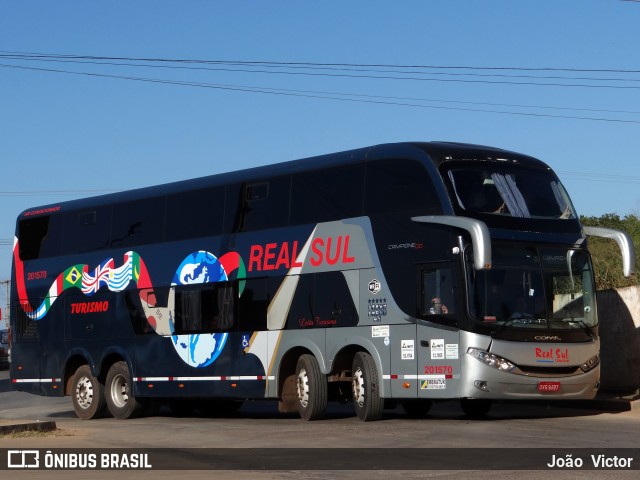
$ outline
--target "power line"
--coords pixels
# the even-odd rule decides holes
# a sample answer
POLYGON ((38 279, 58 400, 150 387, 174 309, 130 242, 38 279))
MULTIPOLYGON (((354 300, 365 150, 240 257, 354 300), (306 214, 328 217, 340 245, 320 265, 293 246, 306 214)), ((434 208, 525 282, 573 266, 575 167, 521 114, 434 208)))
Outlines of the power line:
POLYGON ((182 63, 205 64, 223 64, 256 65, 335 67, 366 67, 394 68, 451 69, 482 70, 534 71, 550 71, 608 73, 640 73, 640 70, 622 69, 597 69, 554 67, 480 66, 464 66, 417 64, 374 64, 340 63, 300 62, 271 61, 259 60, 250 61, 234 60, 175 59, 165 58, 96 56, 64 54, 53 54, 26 52, 16 52, 0 51, 1 55, 23 56, 29 58, 55 58, 78 59, 107 60, 115 60, 182 63))
MULTIPOLYGON (((607 84, 571 83, 563 83, 557 81, 624 82, 640 82, 638 78, 609 78, 517 75, 466 73, 401 71, 395 70, 369 70, 370 65, 346 64, 325 64, 274 62, 210 61, 198 60, 150 59, 118 57, 56 56, 48 55, 38 56, 7 54, 0 54, 0 59, 38 61, 99 65, 153 68, 163 68, 214 71, 222 71, 228 73, 242 73, 299 76, 386 80, 471 83, 495 85, 510 85, 555 87, 622 89, 640 89, 640 86, 607 84), (250 68, 208 67, 194 67, 193 64, 248 66, 250 68), (442 76, 455 77, 480 77, 505 78, 518 80, 495 80, 460 78, 442 78, 442 76), (284 66, 291 69, 303 69, 312 71, 268 70, 258 70, 257 67, 275 68, 284 66), (154 62, 163 64, 114 63, 114 60, 154 62), (553 80, 549 82, 532 81, 521 79, 553 80), (331 70, 332 73, 316 71, 319 69, 331 70), (181 65, 167 65, 167 63, 178 63, 181 65), (333 73, 333 71, 350 72, 348 73, 333 73)), ((448 67, 387 65, 387 68, 471 69, 475 71, 484 70, 495 70, 495 67, 448 67)), ((524 70, 504 66, 503 70, 524 70)), ((633 71, 623 71, 627 73, 640 73, 633 71)), ((536 71, 545 71, 548 69, 537 69, 536 71)))
POLYGON ((117 79, 144 82, 232 91, 307 98, 363 103, 392 106, 397 106, 458 111, 469 111, 473 112, 536 117, 580 120, 640 124, 640 121, 615 118, 561 115, 527 112, 520 112, 474 108, 457 107, 437 105, 427 105, 391 100, 382 100, 359 98, 351 94, 325 94, 318 92, 307 91, 307 93, 302 93, 280 89, 260 87, 236 86, 185 81, 107 74, 91 72, 82 72, 45 68, 0 64, 0 68, 9 68, 85 76, 117 79))
MULTIPOLYGON (((523 71, 544 72, 548 71, 637 74, 640 70, 608 69, 587 69, 536 67, 502 67, 380 64, 297 62, 181 59, 78 55, 0 51, 0 58, 17 60, 67 62, 93 65, 144 68, 168 68, 236 73, 329 76, 344 78, 358 78, 394 80, 447 81, 467 83, 480 83, 569 87, 612 88, 639 89, 640 86, 624 85, 595 85, 567 83, 496 81, 443 78, 428 78, 403 75, 447 75, 545 79, 640 82, 637 78, 545 77, 525 75, 505 75, 469 73, 451 73, 451 70, 478 71, 523 71), (280 67, 304 69, 341 70, 349 73, 308 72, 273 70, 280 67), (436 69, 448 72, 415 72, 414 69, 436 69), (369 70, 374 67, 396 69, 392 71, 369 70), (373 71, 384 75, 360 74, 373 71), (254 67, 267 67, 271 70, 258 70, 254 67), (241 66, 250 68, 227 68, 230 66, 241 66), (387 75, 400 72, 403 76, 387 75), (129 62, 146 62, 141 64, 129 62), (413 69, 409 72, 401 70, 413 69)), ((546 113, 496 110, 476 107, 496 107, 514 109, 545 110, 615 114, 639 114, 639 111, 625 110, 563 107, 481 102, 466 102, 454 100, 374 95, 293 89, 173 80, 136 76, 77 71, 10 64, 0 64, 0 68, 9 68, 145 82, 263 94, 293 96, 309 98, 410 107, 470 111, 501 114, 626 123, 640 123, 632 119, 550 114, 546 113)))
MULTIPOLYGON (((600 82, 608 81, 621 82, 640 82, 640 79, 630 78, 610 78, 562 76, 518 75, 510 75, 491 73, 471 73, 433 72, 397 70, 402 65, 386 67, 394 70, 383 70, 367 68, 363 65, 336 66, 306 65, 295 65, 283 63, 224 61, 218 61, 198 62, 204 64, 209 64, 237 66, 248 66, 254 69, 234 69, 230 68, 193 66, 193 63, 176 65, 167 64, 167 62, 176 62, 176 60, 163 60, 160 65, 153 63, 130 63, 134 61, 159 62, 159 60, 129 58, 125 63, 114 61, 115 57, 102 57, 98 61, 89 59, 90 57, 77 58, 42 56, 29 56, 0 54, 0 58, 15 60, 37 61, 79 64, 155 68, 252 73, 279 74, 284 75, 337 76, 351 78, 362 78, 408 80, 430 80, 425 78, 405 77, 394 77, 375 75, 339 75, 323 73, 313 73, 265 70, 255 70, 257 66, 264 68, 281 68, 338 71, 365 73, 369 72, 378 73, 396 73, 404 75, 427 75, 508 78, 518 79, 522 78, 544 80, 582 80, 600 82)), ((555 86, 555 84, 541 83, 533 83, 536 85, 555 86)), ((447 67, 422 67, 432 69, 447 69, 447 67)), ((528 84, 523 82, 507 82, 515 84, 528 84)), ((479 67, 474 70, 485 70, 485 67, 479 67)), ((576 85, 587 87, 593 87, 593 85, 576 85)), ((563 86, 576 86, 575 85, 559 84, 563 86)), ((457 69, 470 67, 452 67, 457 69)))

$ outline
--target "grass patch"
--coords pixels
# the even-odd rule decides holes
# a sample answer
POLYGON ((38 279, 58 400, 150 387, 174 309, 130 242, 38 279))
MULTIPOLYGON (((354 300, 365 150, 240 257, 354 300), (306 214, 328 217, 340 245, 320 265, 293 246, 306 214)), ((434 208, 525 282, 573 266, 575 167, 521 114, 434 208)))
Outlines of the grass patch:
POLYGON ((27 430, 19 431, 13 430, 6 433, 0 433, 0 438, 16 439, 35 438, 58 437, 69 437, 75 435, 69 431, 56 429, 54 430, 45 431, 31 430, 27 430))
MULTIPOLYGON (((4 425, 0 426, 0 438, 8 436, 14 436, 22 434, 29 434, 32 436, 39 436, 54 433, 58 431, 57 427, 55 422, 48 421, 46 422, 39 422, 8 425, 4 425)), ((17 438, 26 438, 24 437, 14 437, 17 438)))

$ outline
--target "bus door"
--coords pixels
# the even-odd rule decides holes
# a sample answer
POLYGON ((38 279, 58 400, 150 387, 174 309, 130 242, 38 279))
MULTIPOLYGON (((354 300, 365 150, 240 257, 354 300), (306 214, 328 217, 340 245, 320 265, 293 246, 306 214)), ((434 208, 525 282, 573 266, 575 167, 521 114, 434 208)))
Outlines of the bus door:
POLYGON ((416 338, 417 360, 418 398, 450 398, 456 395, 460 378, 460 333, 457 326, 464 311, 458 292, 454 264, 450 262, 443 262, 419 266, 419 297, 418 301, 419 315, 417 322, 417 334, 416 338))

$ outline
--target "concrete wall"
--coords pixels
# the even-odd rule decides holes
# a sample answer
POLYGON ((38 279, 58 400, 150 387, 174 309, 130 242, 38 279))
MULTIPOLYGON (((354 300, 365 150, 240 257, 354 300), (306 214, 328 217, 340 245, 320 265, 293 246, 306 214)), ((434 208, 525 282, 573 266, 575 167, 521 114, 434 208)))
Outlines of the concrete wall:
POLYGON ((597 293, 598 312, 600 324, 599 331, 601 342, 601 391, 612 392, 632 393, 640 390, 640 287, 636 286, 622 289, 601 291, 597 293))

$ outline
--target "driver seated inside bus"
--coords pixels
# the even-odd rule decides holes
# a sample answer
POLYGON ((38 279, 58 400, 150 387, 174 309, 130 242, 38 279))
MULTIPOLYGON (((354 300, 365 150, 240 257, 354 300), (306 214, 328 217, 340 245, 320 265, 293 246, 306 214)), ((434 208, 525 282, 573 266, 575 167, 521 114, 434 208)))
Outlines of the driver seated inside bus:
POLYGON ((448 314, 448 310, 447 306, 443 304, 441 299, 438 297, 434 297, 431 301, 431 307, 428 311, 432 314, 448 314))

